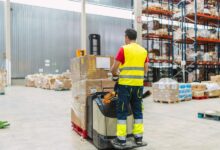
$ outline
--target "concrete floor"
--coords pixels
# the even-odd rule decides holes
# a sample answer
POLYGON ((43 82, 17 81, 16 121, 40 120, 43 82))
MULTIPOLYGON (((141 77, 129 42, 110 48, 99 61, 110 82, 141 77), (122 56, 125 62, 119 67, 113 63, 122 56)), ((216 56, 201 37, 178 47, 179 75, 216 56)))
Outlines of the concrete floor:
MULTIPOLYGON (((71 131, 70 117, 71 91, 60 92, 50 91, 40 89, 17 86, 7 88, 6 96, 0 96, 0 120, 7 120, 11 122, 11 127, 0 131, 0 150, 93 150, 97 149, 93 145, 82 139, 75 133, 71 131)), ((208 120, 197 119, 197 112, 205 110, 220 110, 220 99, 216 99, 201 101, 196 101, 184 102, 177 104, 162 104, 154 103, 150 97, 144 101, 145 108, 144 112, 145 130, 144 138, 150 144, 146 147, 138 149, 141 150, 219 150, 220 146, 220 122, 208 120)))

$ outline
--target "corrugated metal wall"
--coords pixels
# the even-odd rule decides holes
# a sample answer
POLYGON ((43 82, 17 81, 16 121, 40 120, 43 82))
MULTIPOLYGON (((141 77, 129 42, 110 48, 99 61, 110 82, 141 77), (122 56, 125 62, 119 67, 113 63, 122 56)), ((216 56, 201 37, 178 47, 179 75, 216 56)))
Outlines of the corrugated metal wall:
MULTIPOLYGON (((96 33, 101 35, 101 53, 107 55, 115 55, 121 45, 122 46, 124 43, 124 31, 132 25, 132 21, 130 20, 121 19, 108 17, 93 15, 88 15, 87 20, 88 29, 87 30, 88 34, 96 33)), ((86 46, 89 47, 89 45, 86 46)))
POLYGON ((4 56, 3 58, 4 51, 5 47, 4 49, 5 45, 4 47, 4 5, 3 1, 0 1, 0 68, 2 68, 4 64, 4 56))
POLYGON ((87 0, 87 2, 95 3, 98 4, 111 6, 125 8, 132 8, 132 1, 134 0, 87 0))
MULTIPOLYGON (((38 72, 39 68, 44 68, 45 72, 53 73, 57 69, 62 72, 69 68, 70 60, 74 55, 77 48, 80 48, 80 14, 66 11, 30 6, 19 4, 12 4, 13 11, 12 14, 12 77, 17 78, 26 76, 26 75, 38 72), (48 59, 51 61, 50 67, 44 67, 44 61, 48 59)), ((124 31, 127 27, 131 27, 131 20, 126 20, 114 18, 100 16, 94 15, 88 15, 88 34, 92 33, 96 33, 101 35, 102 39, 102 50, 103 54, 110 55, 115 55, 116 52, 119 46, 123 44, 124 31)))

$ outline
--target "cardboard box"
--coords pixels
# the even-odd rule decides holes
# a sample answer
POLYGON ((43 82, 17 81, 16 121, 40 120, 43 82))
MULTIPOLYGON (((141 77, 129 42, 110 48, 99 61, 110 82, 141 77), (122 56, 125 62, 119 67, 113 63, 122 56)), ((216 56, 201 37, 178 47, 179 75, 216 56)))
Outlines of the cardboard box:
POLYGON ((192 83, 192 91, 205 91, 207 89, 205 84, 199 83, 192 83))
POLYGON ((102 82, 102 90, 107 92, 111 92, 115 90, 114 89, 116 82, 109 79, 103 79, 102 82))
POLYGON ((205 96, 205 91, 194 91, 192 92, 193 96, 194 97, 201 97, 205 96))
POLYGON ((87 95, 87 96, 94 93, 99 92, 103 91, 102 90, 102 84, 101 80, 83 80, 73 83, 72 92, 73 97, 81 95, 87 95))
POLYGON ((110 68, 113 64, 114 62, 114 58, 112 57, 96 56, 90 55, 86 55, 88 56, 85 56, 77 58, 73 58, 71 62, 72 81, 75 82, 80 80, 91 79, 103 79, 108 78, 108 74, 110 70, 110 68))

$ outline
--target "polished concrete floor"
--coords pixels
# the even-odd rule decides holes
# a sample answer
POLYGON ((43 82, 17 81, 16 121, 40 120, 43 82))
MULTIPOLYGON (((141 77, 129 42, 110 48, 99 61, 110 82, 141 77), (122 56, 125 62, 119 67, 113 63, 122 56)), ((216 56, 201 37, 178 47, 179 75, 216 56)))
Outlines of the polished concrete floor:
MULTIPOLYGON (((71 91, 58 92, 32 88, 28 88, 20 86, 15 86, 7 88, 5 96, 0 96, 0 120, 10 120, 11 126, 7 129, 0 130, 0 150, 95 150, 96 148, 88 142, 82 139, 75 133, 71 131, 70 117, 71 91)), ((149 143, 148 147, 140 148, 140 150, 220 150, 220 122, 208 120, 197 119, 197 112, 207 110, 220 110, 220 99, 214 99, 202 101, 192 101, 175 104, 164 104, 154 103, 151 98, 149 98, 144 100, 145 107, 144 112, 145 130, 144 139, 149 143)))

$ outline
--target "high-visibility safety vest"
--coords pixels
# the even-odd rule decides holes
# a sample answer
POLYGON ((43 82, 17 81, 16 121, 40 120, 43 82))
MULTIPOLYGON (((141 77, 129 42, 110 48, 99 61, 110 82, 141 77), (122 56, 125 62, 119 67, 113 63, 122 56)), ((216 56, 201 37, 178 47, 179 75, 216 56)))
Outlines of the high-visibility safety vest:
POLYGON ((137 86, 143 86, 144 78, 144 66, 147 55, 147 51, 142 47, 139 45, 135 43, 133 43, 123 46, 124 52, 125 61, 123 65, 120 65, 119 83, 120 85, 137 86))

